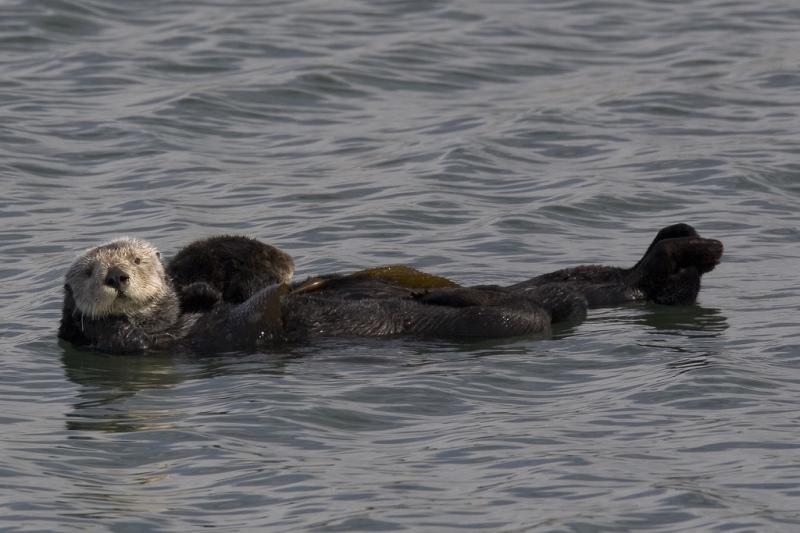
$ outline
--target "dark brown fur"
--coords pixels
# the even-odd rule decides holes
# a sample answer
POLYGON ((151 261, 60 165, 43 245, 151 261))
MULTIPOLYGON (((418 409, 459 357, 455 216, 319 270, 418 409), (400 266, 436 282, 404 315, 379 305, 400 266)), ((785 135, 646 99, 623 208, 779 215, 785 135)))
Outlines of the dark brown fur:
POLYGON ((248 237, 223 235, 211 237, 193 242, 181 250, 168 262, 167 271, 181 299, 184 312, 208 311, 219 301, 230 303, 242 303, 260 289, 269 285, 286 283, 291 280, 294 270, 294 263, 290 256, 277 248, 248 237))
POLYGON ((552 323, 581 321, 587 308, 646 300, 664 304, 693 304, 699 291, 701 276, 715 267, 724 251, 719 241, 699 237, 691 226, 680 224, 662 229, 639 262, 629 269, 592 265, 560 270, 506 287, 494 286, 461 287, 445 279, 410 270, 381 269, 313 278, 289 288, 285 283, 292 259, 276 249, 243 237, 217 237, 190 244, 171 261, 169 268, 191 300, 178 307, 178 296, 170 279, 166 277, 157 304, 149 304, 147 314, 87 317, 77 309, 69 282, 65 288, 62 326, 58 335, 74 343, 114 353, 134 353, 179 348, 212 352, 255 349, 281 342, 329 336, 389 336, 409 334, 444 338, 495 338, 548 333, 552 323), (200 306, 203 313, 185 312, 191 305, 200 306), (254 249, 253 257, 235 257, 254 249), (280 265, 269 264, 269 258, 275 259, 280 265), (276 284, 276 276, 285 281, 276 284))

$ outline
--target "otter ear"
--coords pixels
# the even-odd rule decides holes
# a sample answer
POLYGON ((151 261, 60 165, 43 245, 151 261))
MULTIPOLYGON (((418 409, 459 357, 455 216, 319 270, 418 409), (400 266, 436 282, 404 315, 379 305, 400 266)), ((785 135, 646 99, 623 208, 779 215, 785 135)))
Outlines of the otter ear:
POLYGON ((155 254, 158 259, 161 259, 161 255, 160 251, 157 251, 156 254, 155 254))

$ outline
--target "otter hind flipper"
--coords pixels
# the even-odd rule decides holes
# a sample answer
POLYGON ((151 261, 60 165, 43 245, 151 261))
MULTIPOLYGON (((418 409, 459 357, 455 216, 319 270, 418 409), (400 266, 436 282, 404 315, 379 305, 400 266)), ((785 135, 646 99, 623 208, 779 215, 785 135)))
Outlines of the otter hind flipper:
POLYGON ((679 237, 666 239, 656 242, 652 248, 632 270, 636 286, 643 291, 648 299, 658 303, 673 305, 682 305, 694 303, 699 292, 701 275, 714 269, 719 262, 724 250, 722 243, 717 240, 698 237, 679 237))
POLYGON ((701 273, 711 272, 718 265, 723 254, 724 248, 719 240, 699 238, 700 237, 681 240, 677 243, 677 248, 676 252, 678 264, 681 268, 694 267, 701 273))
POLYGON ((684 223, 678 223, 663 228, 658 232, 645 253, 645 256, 658 242, 668 239, 687 237, 699 237, 699 235, 695 229, 691 225, 684 223))

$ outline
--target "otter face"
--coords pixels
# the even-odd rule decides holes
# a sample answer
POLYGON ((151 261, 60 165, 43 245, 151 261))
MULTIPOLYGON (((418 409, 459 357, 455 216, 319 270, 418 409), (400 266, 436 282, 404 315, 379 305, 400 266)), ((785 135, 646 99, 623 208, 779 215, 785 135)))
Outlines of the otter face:
POLYGON ((99 318, 109 316, 130 316, 147 309, 149 305, 157 301, 169 291, 171 286, 166 277, 158 250, 151 244, 141 240, 132 238, 121 238, 88 250, 74 261, 66 275, 66 284, 71 290, 77 310, 91 318, 99 318))

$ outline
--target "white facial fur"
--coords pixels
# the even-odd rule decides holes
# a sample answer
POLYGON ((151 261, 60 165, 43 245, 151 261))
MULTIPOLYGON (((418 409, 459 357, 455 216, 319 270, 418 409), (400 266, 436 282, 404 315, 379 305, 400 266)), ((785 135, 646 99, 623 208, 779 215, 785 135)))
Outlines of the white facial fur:
POLYGON ((68 271, 66 277, 66 283, 71 289, 77 308, 88 317, 97 318, 108 316, 134 316, 145 311, 168 291, 170 286, 165 274, 158 250, 151 244, 145 241, 133 238, 120 238, 88 250, 76 259, 68 271), (127 285, 122 291, 105 284, 109 270, 115 267, 121 269, 129 278, 127 285))

